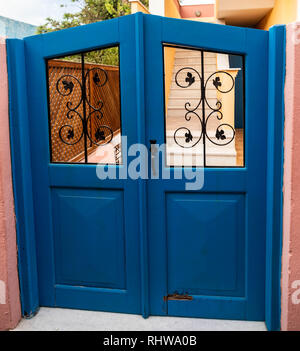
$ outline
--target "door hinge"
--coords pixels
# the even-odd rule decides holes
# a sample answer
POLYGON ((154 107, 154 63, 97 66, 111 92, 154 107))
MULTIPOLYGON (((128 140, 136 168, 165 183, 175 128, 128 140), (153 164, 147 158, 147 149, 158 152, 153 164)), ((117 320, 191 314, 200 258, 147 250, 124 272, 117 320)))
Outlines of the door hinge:
POLYGON ((180 294, 174 293, 176 294, 170 294, 166 296, 164 296, 164 301, 176 300, 186 301, 190 300, 189 301, 193 300, 193 297, 186 294, 180 294))

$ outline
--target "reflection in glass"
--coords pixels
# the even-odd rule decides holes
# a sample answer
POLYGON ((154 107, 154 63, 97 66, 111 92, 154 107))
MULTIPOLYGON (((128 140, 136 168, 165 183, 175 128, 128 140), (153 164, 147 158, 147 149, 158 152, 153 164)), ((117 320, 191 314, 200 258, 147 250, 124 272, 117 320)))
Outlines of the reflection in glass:
POLYGON ((165 115, 167 154, 167 166, 244 167, 244 63, 243 56, 174 47, 175 46, 164 46, 165 94, 165 104, 166 108, 165 115))
POLYGON ((57 59, 47 60, 48 76, 49 110, 50 141, 51 151, 51 162, 121 164, 121 129, 120 106, 119 59, 119 47, 113 47, 74 55, 57 59))

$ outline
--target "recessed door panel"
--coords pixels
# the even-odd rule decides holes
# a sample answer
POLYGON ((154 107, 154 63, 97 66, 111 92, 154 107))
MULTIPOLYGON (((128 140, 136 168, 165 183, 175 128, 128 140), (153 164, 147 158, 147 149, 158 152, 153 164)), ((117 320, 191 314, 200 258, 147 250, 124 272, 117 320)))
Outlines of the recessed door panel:
POLYGON ((54 230, 56 273, 56 283, 86 287, 96 287, 114 289, 126 289, 126 267, 123 206, 124 204, 122 191, 110 190, 89 190, 79 189, 75 190, 65 189, 52 189, 54 220, 54 230))
POLYGON ((168 274, 168 295, 180 294, 210 296, 238 296, 243 297, 245 292, 244 280, 245 272, 245 223, 244 216, 245 208, 243 195, 211 194, 167 194, 166 200, 167 214, 168 274))

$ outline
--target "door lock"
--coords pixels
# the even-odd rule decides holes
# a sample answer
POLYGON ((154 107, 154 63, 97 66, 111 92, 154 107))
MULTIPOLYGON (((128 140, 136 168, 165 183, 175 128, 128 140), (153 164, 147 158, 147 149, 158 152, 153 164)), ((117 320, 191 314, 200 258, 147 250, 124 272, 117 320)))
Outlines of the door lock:
POLYGON ((153 176, 155 177, 156 175, 156 168, 155 168, 157 153, 158 153, 157 142, 156 140, 150 140, 150 144, 151 162, 151 171, 153 176))

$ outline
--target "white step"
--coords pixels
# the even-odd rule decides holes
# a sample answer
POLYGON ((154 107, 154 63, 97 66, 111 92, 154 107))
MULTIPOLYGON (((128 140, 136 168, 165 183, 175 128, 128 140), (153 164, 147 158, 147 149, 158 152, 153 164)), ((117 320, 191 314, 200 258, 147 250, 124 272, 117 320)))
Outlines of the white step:
MULTIPOLYGON (((185 155, 202 155, 203 153, 203 148, 202 139, 197 145, 191 148, 184 148, 177 145, 171 146, 167 144, 167 152, 168 154, 185 155)), ((224 146, 218 146, 210 147, 206 144, 206 156, 217 156, 232 157, 236 157, 237 153, 234 147, 228 146, 231 144, 224 146)))
MULTIPOLYGON (((190 149, 182 148, 178 146, 171 147, 167 146, 167 165, 178 166, 203 166, 203 145, 199 146, 198 145, 190 149)), ((237 158, 236 151, 232 147, 230 148, 226 146, 222 147, 215 146, 210 148, 206 147, 206 165, 211 166, 236 166, 237 158)))
MULTIPOLYGON (((181 108, 168 108, 167 118, 168 120, 172 120, 174 121, 175 119, 179 121, 175 123, 183 124, 181 123, 189 123, 183 119, 188 111, 181 108)), ((195 111, 191 111, 197 113, 201 118, 202 116, 202 109, 198 109, 195 111)), ((211 112, 210 110, 206 109, 205 110, 205 115, 208 116, 211 112)), ((193 117, 191 114, 190 116, 196 120, 197 116, 193 117)))
MULTIPOLYGON (((175 77, 177 78, 177 81, 182 82, 184 82, 186 84, 181 84, 183 85, 187 85, 185 80, 187 77, 187 73, 190 71, 186 70, 184 70, 178 74, 177 77, 176 76, 176 75, 178 71, 175 71, 173 72, 171 82, 175 84, 175 77)), ((205 71, 204 76, 205 81, 212 75, 217 72, 216 68, 211 68, 213 69, 207 70, 205 71)), ((195 83, 194 81, 193 86, 199 85, 200 84, 200 80, 198 75, 196 73, 192 72, 191 72, 195 78, 195 83)), ((198 70, 199 75, 201 76, 201 71, 198 70)), ((213 81, 214 80, 210 79, 212 84, 213 81)))
MULTIPOLYGON (((210 72, 206 72, 204 76, 204 84, 208 78, 211 77, 207 86, 207 89, 213 89, 217 91, 217 90, 213 84, 214 75, 212 75, 216 72, 214 71, 210 72)), ((185 75, 180 75, 180 73, 177 77, 177 81, 183 86, 187 88, 189 88, 188 83, 186 80, 187 76, 185 75)), ((196 86, 199 90, 200 86, 200 80, 198 76, 195 76, 195 80, 193 84, 189 86, 195 88, 196 86)), ((177 88, 178 86, 175 81, 175 73, 172 77, 171 82, 171 87, 177 88)))
MULTIPOLYGON (((176 49, 175 56, 175 58, 180 58, 188 56, 191 57, 196 57, 201 56, 201 51, 193 50, 180 49, 176 49)), ((208 58, 216 57, 216 53, 212 52, 204 52, 204 57, 205 59, 208 58)))
MULTIPOLYGON (((177 113, 177 116, 173 116, 167 115, 166 122, 166 127, 167 131, 174 131, 181 127, 185 127, 191 130, 196 132, 201 129, 202 110, 196 110, 195 113, 189 113, 188 116, 191 119, 187 120, 185 118, 187 112, 182 111, 177 113)), ((216 134, 216 130, 223 122, 223 120, 218 120, 218 113, 212 114, 209 118, 209 111, 205 111, 205 115, 207 122, 207 128, 208 132, 212 131, 216 134)), ((227 136, 232 135, 232 130, 227 128, 226 127, 226 132, 231 133, 227 136)))
MULTIPOLYGON (((192 68, 200 73, 201 73, 201 64, 199 63, 189 64, 177 63, 177 61, 175 61, 174 68, 174 72, 178 72, 178 70, 185 68, 187 72, 189 70, 186 68, 192 68)), ((207 72, 213 71, 217 71, 217 68, 216 63, 212 63, 206 64, 205 62, 205 67, 204 71, 207 72)))
MULTIPOLYGON (((208 131, 207 134, 211 140, 219 145, 213 144, 206 136, 205 141, 206 149, 208 150, 217 148, 217 149, 221 148, 228 152, 236 154, 235 145, 235 140, 233 140, 227 145, 222 145, 222 141, 218 140, 216 137, 216 128, 212 131, 208 131)), ((185 143, 185 131, 183 130, 181 135, 179 131, 176 136, 176 140, 179 144, 183 146, 187 146, 192 145, 199 140, 201 133, 201 128, 199 128, 199 131, 192 131, 193 139, 190 143, 185 143)), ((175 131, 168 131, 166 137, 166 144, 170 147, 178 147, 175 141, 174 137, 175 131)), ((199 146, 202 150, 203 140, 203 135, 198 143, 194 148, 199 146)), ((226 135, 228 142, 232 137, 232 133, 231 135, 228 131, 226 135)), ((224 152, 220 151, 222 153, 224 152)))
MULTIPOLYGON (((168 106, 166 107, 182 108, 184 111, 185 109, 185 105, 188 101, 191 105, 190 106, 190 108, 196 107, 197 106, 199 102, 199 98, 187 98, 189 99, 183 98, 176 98, 170 97, 169 100, 168 106)), ((211 107, 216 107, 216 103, 217 99, 213 98, 211 98, 207 100, 211 107)), ((202 109, 202 103, 201 101, 201 105, 198 107, 202 109)), ((205 103, 205 107, 207 108, 207 106, 205 103)))
MULTIPOLYGON (((189 99, 191 99, 200 98, 201 94, 200 90, 198 89, 192 89, 192 87, 184 89, 183 88, 173 89, 171 87, 169 98, 189 99)), ((217 92, 216 90, 208 89, 206 91, 206 98, 210 99, 215 98, 217 98, 217 92)))
MULTIPOLYGON (((186 76, 178 76, 177 78, 177 82, 181 85, 177 85, 176 81, 175 80, 175 75, 172 77, 170 89, 196 89, 200 90, 201 86, 200 80, 199 77, 195 77, 195 80, 193 84, 189 86, 187 81, 186 83, 186 76)), ((216 76, 214 74, 209 80, 209 81, 206 86, 206 90, 213 90, 217 92, 216 88, 213 84, 213 80, 216 76)), ((204 80, 204 84, 210 76, 216 72, 210 72, 206 74, 205 73, 204 80)))
MULTIPOLYGON (((175 60, 176 64, 181 64, 186 65, 193 64, 197 64, 201 65, 201 57, 199 56, 200 57, 191 56, 187 55, 186 57, 176 57, 175 60)), ((204 61, 205 66, 211 64, 217 65, 216 64, 216 57, 208 57, 210 58, 205 58, 204 61)))
MULTIPOLYGON (((176 81, 175 80, 175 76, 172 77, 171 89, 195 89, 200 90, 201 86, 199 77, 195 77, 195 81, 192 85, 188 86, 188 82, 186 82, 186 75, 181 75, 177 77, 177 82, 182 86, 177 85, 176 81)), ((211 83, 207 84, 206 90, 213 90, 217 92, 217 90, 215 86, 212 83, 210 84, 211 83)), ((207 78, 209 77, 208 75, 207 78)))

